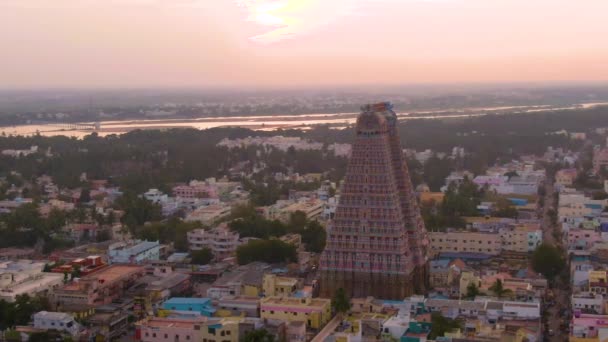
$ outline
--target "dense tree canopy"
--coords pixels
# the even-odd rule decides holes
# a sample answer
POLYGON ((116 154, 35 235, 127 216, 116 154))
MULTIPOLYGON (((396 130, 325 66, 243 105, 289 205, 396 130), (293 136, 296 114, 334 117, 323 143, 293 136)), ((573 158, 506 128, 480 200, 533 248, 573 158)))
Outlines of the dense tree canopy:
POLYGON ((344 289, 342 288, 338 288, 335 292, 332 298, 331 303, 332 307, 336 312, 340 313, 344 313, 348 312, 351 308, 351 303, 344 289))
POLYGON ((237 262, 242 265, 255 261, 260 261, 269 263, 292 262, 297 262, 297 254, 295 246, 276 239, 272 239, 268 240, 253 240, 248 243, 237 248, 237 262))
POLYGON ((192 264, 201 265, 205 265, 209 263, 213 260, 213 255, 212 251, 208 248, 203 248, 203 249, 196 251, 192 251, 191 254, 191 262, 192 264))
POLYGON ((44 297, 31 297, 26 294, 22 295, 17 295, 15 302, 10 303, 0 299, 0 330, 4 330, 15 326, 16 325, 27 325, 30 321, 33 314, 40 311, 46 310, 50 310, 50 305, 48 299, 44 297))
POLYGON ((448 318, 443 316, 439 312, 435 312, 431 314, 432 328, 428 338, 434 340, 438 337, 442 337, 446 332, 450 332, 456 329, 462 329, 463 325, 461 321, 448 318))
POLYGON ((564 269, 565 265, 564 257, 557 247, 544 243, 537 247, 532 256, 532 265, 535 271, 542 274, 548 279, 552 279, 564 269))

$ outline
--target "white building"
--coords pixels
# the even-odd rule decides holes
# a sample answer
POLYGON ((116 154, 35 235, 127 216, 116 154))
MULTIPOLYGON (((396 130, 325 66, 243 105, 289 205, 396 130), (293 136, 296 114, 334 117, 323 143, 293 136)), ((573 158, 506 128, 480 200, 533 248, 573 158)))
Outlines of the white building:
POLYGON ((143 194, 143 197, 149 201, 156 204, 165 202, 168 200, 168 196, 158 189, 152 188, 147 191, 147 192, 143 194))
POLYGON ((584 313, 603 314, 603 306, 604 300, 602 294, 595 294, 587 292, 583 292, 576 294, 572 295, 572 299, 571 301, 573 310, 579 310, 584 313))
POLYGON ((66 313, 60 312, 52 312, 42 311, 33 315, 34 323, 34 328, 38 329, 47 330, 55 330, 62 331, 68 333, 73 336, 76 336, 81 330, 81 326, 76 322, 72 316, 66 313))
POLYGON ((198 229, 188 232, 187 237, 190 250, 196 251, 205 248, 209 248, 213 253, 217 261, 234 255, 239 244, 239 234, 229 230, 226 224, 222 224, 210 230, 198 229))
POLYGON ((8 302, 14 302, 16 297, 23 294, 34 296, 38 294, 45 294, 50 292, 54 289, 63 285, 64 274, 43 272, 45 263, 26 260, 21 260, 16 262, 9 261, 0 263, 0 300, 4 300, 8 302))

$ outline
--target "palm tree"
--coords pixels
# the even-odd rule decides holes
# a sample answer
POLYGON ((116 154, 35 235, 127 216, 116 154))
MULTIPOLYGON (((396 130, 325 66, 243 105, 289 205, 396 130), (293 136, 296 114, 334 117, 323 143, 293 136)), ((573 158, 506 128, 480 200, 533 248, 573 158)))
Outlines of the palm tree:
POLYGON ((499 298, 505 297, 506 296, 510 296, 513 292, 509 289, 504 288, 502 280, 500 278, 495 281, 495 283, 488 289, 491 291, 499 298))

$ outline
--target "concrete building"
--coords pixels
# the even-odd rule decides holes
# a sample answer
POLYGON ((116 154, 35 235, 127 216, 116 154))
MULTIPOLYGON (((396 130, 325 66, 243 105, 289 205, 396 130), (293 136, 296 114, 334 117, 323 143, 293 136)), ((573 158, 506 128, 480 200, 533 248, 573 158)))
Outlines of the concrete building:
POLYGON ((38 329, 47 330, 56 330, 65 332, 73 336, 78 335, 82 328, 74 319, 71 315, 61 312, 53 312, 41 311, 33 315, 34 328, 38 329))
POLYGON ((573 316, 570 326, 570 341, 600 341, 599 336, 601 333, 604 337, 608 331, 608 316, 606 315, 577 314, 573 316))
POLYGON ((151 189, 150 189, 145 193, 143 195, 144 198, 153 203, 158 204, 165 202, 168 200, 168 195, 157 189, 153 188, 151 189))
POLYGON ((298 211, 303 212, 308 220, 314 220, 320 217, 323 212, 325 207, 325 203, 318 199, 308 199, 310 200, 299 201, 285 207, 280 210, 279 219, 285 222, 289 220, 290 216, 294 213, 298 211))
POLYGON ((14 302, 17 296, 25 294, 32 296, 39 294, 47 294, 60 287, 63 283, 64 274, 50 273, 43 272, 44 266, 44 262, 37 262, 26 260, 21 260, 16 262, 9 261, 0 263, 0 300, 4 300, 8 302, 14 302))
POLYGON ((588 292, 580 292, 582 293, 573 294, 571 298, 572 308, 573 312, 578 311, 582 313, 593 314, 605 314, 604 305, 604 297, 600 294, 595 294, 588 292))
POLYGON ((602 168, 604 168, 608 167, 608 148, 603 148, 599 149, 595 149, 593 155, 593 168, 596 173, 599 173, 602 168))
POLYGON ((304 322, 308 328, 318 329, 324 326, 331 318, 331 300, 322 298, 297 298, 275 297, 266 297, 261 299, 260 306, 262 319, 273 319, 286 321, 290 322, 295 321, 304 322))
POLYGON ((250 264, 241 266, 234 270, 226 272, 207 289, 207 297, 214 299, 220 299, 224 297, 245 296, 260 297, 263 292, 263 275, 271 270, 271 267, 267 264, 259 262, 255 262, 250 264))
POLYGON ((197 209, 192 212, 186 216, 185 221, 192 222, 198 221, 206 225, 210 225, 219 220, 228 216, 231 212, 231 207, 225 204, 213 204, 208 206, 197 209))
POLYGON ((390 102, 362 106, 362 112, 357 119, 356 136, 347 168, 345 179, 340 192, 340 199, 334 218, 328 226, 327 243, 320 260, 321 279, 320 284, 321 295, 329 297, 339 288, 344 288, 349 295, 359 297, 371 296, 389 299, 402 298, 415 292, 424 292, 428 286, 427 261, 428 239, 404 158, 397 128, 397 118, 390 102))
POLYGON ((559 188, 567 187, 571 187, 573 184, 577 176, 577 169, 573 168, 569 168, 571 169, 562 169, 557 172, 555 176, 555 185, 559 188))
POLYGON ((234 255, 239 244, 239 234, 230 230, 226 224, 223 224, 209 230, 203 229, 197 229, 187 233, 187 237, 190 250, 195 251, 207 248, 211 250, 216 260, 223 260, 223 259, 234 255))
POLYGON ((96 341, 111 341, 119 338, 122 336, 127 334, 130 325, 129 320, 129 315, 126 310, 125 310, 118 305, 105 305, 100 307, 95 308, 94 313, 86 319, 89 336, 94 337, 96 341))
POLYGON ((260 317, 260 297, 238 296, 225 296, 217 301, 217 313, 225 313, 226 315, 233 316, 260 317))
POLYGON ((149 260, 159 260, 160 254, 160 245, 158 241, 149 241, 133 240, 126 242, 118 242, 109 246, 108 253, 109 262, 113 264, 115 263, 132 264, 141 264, 149 260))
POLYGON ((92 274, 81 278, 77 281, 73 281, 54 291, 54 299, 59 307, 65 306, 84 305, 104 305, 109 304, 123 295, 127 289, 135 283, 137 279, 141 278, 145 272, 143 267, 127 265, 112 265, 92 274))
POLYGON ((203 335, 207 319, 203 317, 173 318, 149 317, 136 323, 136 329, 135 338, 144 342, 164 342, 169 340, 176 341, 203 341, 203 335))
POLYGON ((263 279, 263 292, 265 296, 284 296, 288 297, 294 294, 301 286, 300 280, 296 278, 288 277, 278 276, 274 274, 264 274, 263 279))
POLYGON ((431 254, 436 255, 440 253, 451 252, 483 253, 489 255, 499 255, 502 249, 502 240, 499 234, 495 233, 490 233, 463 231, 450 231, 446 232, 429 232, 431 254))
POLYGON ((216 311, 211 302, 211 299, 207 298, 187 298, 173 297, 163 303, 161 307, 165 310, 181 311, 190 312, 194 312, 207 317, 211 317, 216 311))

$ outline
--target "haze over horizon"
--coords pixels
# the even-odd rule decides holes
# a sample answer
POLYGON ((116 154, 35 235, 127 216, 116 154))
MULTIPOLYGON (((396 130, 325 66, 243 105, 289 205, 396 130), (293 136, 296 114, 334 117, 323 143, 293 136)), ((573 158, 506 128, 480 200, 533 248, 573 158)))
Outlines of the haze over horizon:
POLYGON ((561 82, 608 81, 608 44, 602 43, 608 35, 605 15, 608 11, 608 2, 604 0, 571 1, 564 0, 215 0, 5 0, 0 3, 0 41, 4 47, 0 60, 1 88, 182 87, 306 87, 339 85, 348 86, 432 83, 561 82))

